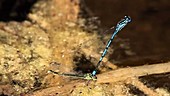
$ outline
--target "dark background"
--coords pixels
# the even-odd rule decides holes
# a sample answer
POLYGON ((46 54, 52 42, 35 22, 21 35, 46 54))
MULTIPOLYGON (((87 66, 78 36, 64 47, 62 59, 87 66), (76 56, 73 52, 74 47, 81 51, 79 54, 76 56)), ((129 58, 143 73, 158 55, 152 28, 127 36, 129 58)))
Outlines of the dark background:
POLYGON ((27 15, 30 11, 30 9, 37 0, 0 0, 0 21, 22 21, 26 19, 27 19, 27 15))
POLYGON ((125 28, 119 33, 118 37, 124 38, 125 39, 129 39, 131 49, 137 54, 132 57, 128 58, 129 57, 122 58, 122 60, 129 61, 129 63, 138 63, 142 64, 147 63, 151 63, 166 62, 170 60, 170 50, 169 52, 170 46, 170 28, 169 30, 170 24, 170 1, 168 0, 84 0, 85 4, 86 5, 93 15, 99 17, 99 20, 101 20, 101 24, 103 28, 107 29, 114 25, 122 18, 126 15, 128 15, 132 18, 132 22, 125 28))

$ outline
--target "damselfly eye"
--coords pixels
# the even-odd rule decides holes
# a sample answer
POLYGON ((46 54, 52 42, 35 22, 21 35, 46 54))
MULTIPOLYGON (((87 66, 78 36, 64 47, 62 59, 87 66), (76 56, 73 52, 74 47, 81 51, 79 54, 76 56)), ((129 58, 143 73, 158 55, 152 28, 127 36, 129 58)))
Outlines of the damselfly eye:
POLYGON ((131 22, 131 20, 130 16, 125 16, 124 19, 129 22, 131 22))

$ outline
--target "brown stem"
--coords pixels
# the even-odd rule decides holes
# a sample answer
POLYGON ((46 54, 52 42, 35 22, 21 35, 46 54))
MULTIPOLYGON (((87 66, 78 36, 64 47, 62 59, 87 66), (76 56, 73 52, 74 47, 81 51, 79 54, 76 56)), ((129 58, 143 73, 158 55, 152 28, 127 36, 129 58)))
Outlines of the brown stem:
POLYGON ((114 82, 123 81, 130 77, 136 77, 148 75, 154 74, 158 74, 170 72, 170 62, 166 63, 164 63, 151 65, 147 65, 135 67, 123 68, 122 68, 115 70, 104 73, 97 75, 97 83, 107 83, 114 82))

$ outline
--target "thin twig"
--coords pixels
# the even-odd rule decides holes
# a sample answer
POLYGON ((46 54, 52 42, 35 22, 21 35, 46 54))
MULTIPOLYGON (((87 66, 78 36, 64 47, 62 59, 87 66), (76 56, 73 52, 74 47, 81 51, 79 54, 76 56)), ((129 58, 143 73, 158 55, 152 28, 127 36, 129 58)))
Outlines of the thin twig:
POLYGON ((45 89, 39 90, 29 94, 24 95, 27 96, 57 96, 55 95, 59 96, 57 95, 61 96, 59 95, 63 94, 61 95, 65 94, 69 94, 72 92, 70 91, 79 86, 84 86, 85 84, 85 82, 81 80, 77 80, 79 81, 76 80, 74 81, 68 83, 70 84, 66 84, 62 86, 58 86, 50 87, 45 89))
POLYGON ((147 65, 135 67, 126 68, 122 68, 108 72, 101 74, 97 75, 97 83, 105 83, 116 82, 125 80, 130 77, 136 77, 149 75, 154 74, 158 74, 170 72, 170 62, 166 63, 164 63, 151 65, 147 65))
POLYGON ((136 78, 128 78, 126 81, 127 84, 131 84, 135 86, 137 88, 142 91, 148 96, 158 96, 158 93, 157 93, 153 90, 150 88, 149 88, 141 82, 141 81, 136 78))

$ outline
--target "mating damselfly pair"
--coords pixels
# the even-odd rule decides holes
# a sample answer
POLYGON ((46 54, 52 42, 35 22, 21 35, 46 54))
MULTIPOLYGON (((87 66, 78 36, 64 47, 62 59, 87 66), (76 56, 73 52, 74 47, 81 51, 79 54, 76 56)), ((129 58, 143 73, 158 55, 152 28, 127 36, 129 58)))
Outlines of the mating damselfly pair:
MULTIPOLYGON (((80 78, 88 80, 97 80, 96 74, 100 64, 107 53, 108 50, 116 34, 121 30, 130 22, 131 22, 131 18, 129 16, 125 16, 122 20, 118 22, 116 26, 114 28, 114 31, 111 37, 106 46, 106 47, 103 52, 95 68, 92 72, 93 73, 89 73, 82 75, 76 74, 72 74, 62 73, 56 72, 52 70, 49 70, 49 72, 51 72, 55 74, 66 76, 77 77, 75 78, 80 78)), ((109 29, 112 29, 114 27, 111 28, 109 29)))

